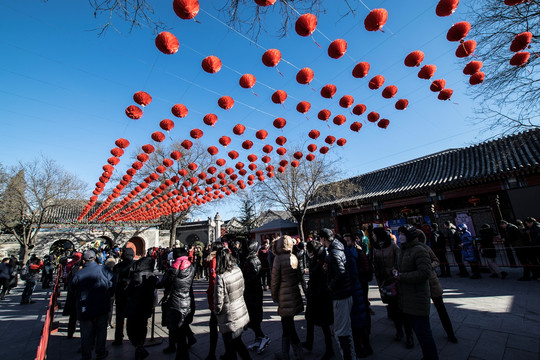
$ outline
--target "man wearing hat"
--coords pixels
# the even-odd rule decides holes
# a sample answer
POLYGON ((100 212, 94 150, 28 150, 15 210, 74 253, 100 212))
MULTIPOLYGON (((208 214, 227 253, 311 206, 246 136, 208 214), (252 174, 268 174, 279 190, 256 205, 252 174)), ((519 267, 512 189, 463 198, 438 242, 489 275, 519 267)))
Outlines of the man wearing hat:
POLYGON ((81 351, 83 360, 90 360, 92 357, 92 351, 95 345, 97 359, 103 359, 109 354, 105 349, 107 330, 108 313, 110 309, 111 303, 110 299, 113 292, 113 275, 107 267, 96 264, 96 253, 92 250, 86 250, 82 256, 83 268, 78 271, 73 277, 69 285, 75 296, 76 301, 77 315, 80 322, 81 338, 81 351))

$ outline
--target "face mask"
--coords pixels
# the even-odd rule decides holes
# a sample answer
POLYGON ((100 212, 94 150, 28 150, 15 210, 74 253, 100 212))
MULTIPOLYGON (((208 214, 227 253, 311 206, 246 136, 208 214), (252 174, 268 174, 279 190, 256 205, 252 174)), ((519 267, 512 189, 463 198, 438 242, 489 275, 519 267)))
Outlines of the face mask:
POLYGON ((399 239, 400 243, 406 243, 407 241, 407 239, 405 235, 400 233, 399 235, 399 239))

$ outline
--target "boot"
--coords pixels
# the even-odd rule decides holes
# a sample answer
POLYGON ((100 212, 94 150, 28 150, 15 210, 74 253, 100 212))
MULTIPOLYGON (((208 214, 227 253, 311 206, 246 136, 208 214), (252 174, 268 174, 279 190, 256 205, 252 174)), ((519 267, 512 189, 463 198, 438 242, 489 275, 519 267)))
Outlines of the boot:
POLYGON ((343 354, 343 360, 351 360, 353 359, 352 354, 352 346, 351 337, 349 336, 339 336, 338 338, 343 354))
POLYGON ((406 338, 406 348, 411 349, 414 347, 414 341, 412 335, 407 335, 406 338))
POLYGON ((303 352, 302 344, 300 343, 296 344, 293 344, 292 347, 294 356, 296 360, 302 360, 304 359, 303 352))
POLYGON ((286 337, 282 337, 281 352, 275 354, 275 360, 290 360, 289 352, 290 348, 290 338, 286 337))
POLYGON ((327 360, 331 359, 334 355, 333 346, 332 336, 331 336, 329 327, 323 327, 323 334, 324 332, 326 350, 321 359, 322 360, 327 360))

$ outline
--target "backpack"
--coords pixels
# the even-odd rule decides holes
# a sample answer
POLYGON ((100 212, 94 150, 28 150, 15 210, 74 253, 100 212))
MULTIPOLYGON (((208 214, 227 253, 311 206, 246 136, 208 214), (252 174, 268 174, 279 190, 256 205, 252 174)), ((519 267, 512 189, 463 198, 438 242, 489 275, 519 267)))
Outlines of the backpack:
POLYGON ((20 271, 20 276, 21 280, 27 280, 29 276, 29 265, 22 267, 20 271))

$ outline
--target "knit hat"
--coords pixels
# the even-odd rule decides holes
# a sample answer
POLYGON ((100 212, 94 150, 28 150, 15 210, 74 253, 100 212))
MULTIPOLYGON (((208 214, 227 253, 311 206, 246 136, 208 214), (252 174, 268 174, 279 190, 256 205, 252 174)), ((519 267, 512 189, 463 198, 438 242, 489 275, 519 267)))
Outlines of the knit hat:
POLYGON ((412 241, 418 237, 418 231, 413 225, 407 224, 406 225, 400 226, 398 230, 398 231, 406 236, 407 242, 408 242, 412 241))
POLYGON ((96 259, 96 255, 94 251, 92 250, 87 250, 83 252, 82 259, 85 261, 91 261, 96 259))
POLYGON ((333 234, 332 230, 331 230, 327 228, 324 228, 319 231, 319 236, 320 238, 324 238, 330 240, 333 238, 333 234))

